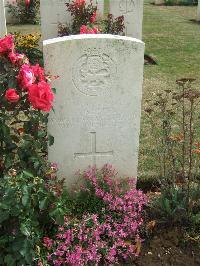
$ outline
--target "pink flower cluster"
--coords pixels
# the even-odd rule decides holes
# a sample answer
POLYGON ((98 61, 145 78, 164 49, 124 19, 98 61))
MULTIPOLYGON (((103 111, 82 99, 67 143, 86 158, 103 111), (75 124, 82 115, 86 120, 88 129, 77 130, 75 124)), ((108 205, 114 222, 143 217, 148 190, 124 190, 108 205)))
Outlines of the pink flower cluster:
POLYGON ((80 34, 95 34, 99 33, 99 29, 96 27, 94 27, 90 28, 85 25, 82 25, 80 29, 80 34))
POLYGON ((84 5, 85 4, 85 0, 75 0, 75 5, 80 6, 80 5, 84 5))
POLYGON ((14 46, 14 40, 12 34, 0 39, 0 58, 4 63, 8 63, 12 64, 12 68, 14 68, 15 72, 18 73, 16 77, 18 88, 8 88, 5 93, 5 97, 7 101, 11 103, 15 103, 19 101, 22 96, 26 95, 31 105, 35 109, 42 110, 48 112, 51 110, 54 98, 54 94, 53 94, 50 86, 47 82, 47 80, 44 73, 44 69, 38 65, 33 66, 30 64, 28 58, 24 54, 20 54, 15 51, 14 46))
POLYGON ((98 214, 85 214, 81 220, 74 219, 66 216, 64 226, 59 227, 58 232, 53 240, 47 237, 43 239, 44 246, 48 249, 48 261, 56 266, 67 265, 73 266, 94 265, 113 265, 120 262, 120 260, 126 260, 130 257, 139 255, 138 242, 140 246, 141 240, 139 234, 139 230, 143 222, 142 215, 143 206, 147 204, 147 198, 142 192, 135 189, 135 179, 129 179, 122 181, 116 179, 116 174, 111 165, 105 165, 100 171, 95 168, 91 168, 87 171, 83 173, 82 177, 90 182, 95 192, 95 196, 99 197, 105 204, 105 209, 100 210, 98 214))
MULTIPOLYGON (((82 25, 80 29, 80 34, 96 34, 100 32, 98 28, 92 25, 82 25)), ((86 1, 84 0, 75 0, 74 2, 74 6, 75 4, 76 8, 81 8, 79 7, 84 6, 86 5, 86 1)), ((95 22, 96 21, 97 13, 96 11, 95 11, 90 18, 90 22, 91 24, 95 22)), ((92 0, 90 4, 91 6, 92 4, 92 0)))

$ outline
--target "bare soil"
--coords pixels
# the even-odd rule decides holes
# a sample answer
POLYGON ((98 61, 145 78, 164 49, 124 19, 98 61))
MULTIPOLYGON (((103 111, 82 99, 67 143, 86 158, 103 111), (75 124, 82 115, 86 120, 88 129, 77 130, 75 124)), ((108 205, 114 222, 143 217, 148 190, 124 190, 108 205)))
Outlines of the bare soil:
POLYGON ((152 239, 146 240, 143 244, 142 251, 140 257, 134 261, 134 266, 200 266, 200 250, 198 247, 191 244, 187 244, 187 246, 183 245, 182 239, 181 239, 179 230, 175 229, 173 230, 157 233, 152 239))

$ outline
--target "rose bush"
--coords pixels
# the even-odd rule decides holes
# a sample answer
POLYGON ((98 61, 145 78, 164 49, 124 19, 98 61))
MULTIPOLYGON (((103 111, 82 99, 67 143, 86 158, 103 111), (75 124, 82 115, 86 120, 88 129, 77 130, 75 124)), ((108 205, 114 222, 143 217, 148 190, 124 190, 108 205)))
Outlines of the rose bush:
POLYGON ((27 23, 34 24, 38 22, 39 13, 40 1, 38 0, 15 0, 9 3, 8 4, 9 11, 14 18, 20 23, 27 23))
POLYGON ((124 17, 122 16, 115 18, 114 18, 112 14, 108 14, 107 18, 98 18, 97 15, 97 7, 93 2, 92 0, 88 3, 84 0, 75 0, 71 1, 67 1, 66 5, 67 7, 68 12, 70 13, 72 17, 72 21, 70 25, 64 25, 60 24, 59 27, 59 36, 63 36, 73 34, 91 34, 104 33, 109 34, 107 33, 114 34, 123 34, 124 28, 125 30, 124 21, 124 17))
POLYGON ((2 176, 12 168, 16 169, 18 171, 26 169, 35 174, 42 171, 42 167, 46 153, 47 143, 48 139, 46 129, 46 125, 48 114, 52 107, 54 96, 50 85, 48 82, 50 77, 46 76, 42 67, 38 64, 32 65, 26 55, 16 52, 14 41, 12 34, 0 39, 0 112, 0 176, 2 176))

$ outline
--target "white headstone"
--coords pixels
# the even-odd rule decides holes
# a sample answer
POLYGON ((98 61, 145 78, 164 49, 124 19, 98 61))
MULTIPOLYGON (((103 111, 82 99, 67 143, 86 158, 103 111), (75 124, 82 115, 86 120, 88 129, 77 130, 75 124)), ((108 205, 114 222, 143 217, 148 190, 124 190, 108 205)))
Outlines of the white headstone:
MULTIPOLYGON (((41 20, 42 36, 43 40, 54 38, 58 37, 58 24, 60 23, 65 24, 69 24, 71 21, 71 15, 68 13, 67 8, 65 4, 68 0, 40 0, 40 10, 41 20)), ((98 14, 102 16, 103 16, 104 12, 104 0, 93 0, 93 4, 97 4, 98 10, 98 14)), ((88 4, 91 0, 87 0, 88 4)))
POLYGON ((197 13, 197 21, 200 21, 200 0, 198 0, 198 4, 197 13))
POLYGON ((4 0, 0 0, 0 38, 5 36, 7 33, 6 22, 5 13, 5 9, 4 0))
POLYGON ((109 0, 110 5, 109 8, 109 12, 115 16, 115 17, 124 15, 125 29, 125 35, 131 37, 136 38, 141 40, 142 38, 142 32, 143 12, 143 0, 109 0))
POLYGON ((54 111, 50 115, 48 129, 50 134, 54 136, 55 140, 54 145, 49 148, 49 157, 50 161, 58 163, 59 169, 59 176, 66 178, 66 182, 68 185, 74 182, 74 175, 77 170, 84 170, 90 165, 102 166, 106 163, 111 163, 118 170, 122 177, 126 176, 137 177, 139 139, 143 74, 144 52, 144 43, 139 40, 127 37, 100 34, 96 35, 78 35, 52 39, 44 41, 44 50, 46 70, 60 77, 52 84, 56 89, 56 100, 54 106, 54 111))

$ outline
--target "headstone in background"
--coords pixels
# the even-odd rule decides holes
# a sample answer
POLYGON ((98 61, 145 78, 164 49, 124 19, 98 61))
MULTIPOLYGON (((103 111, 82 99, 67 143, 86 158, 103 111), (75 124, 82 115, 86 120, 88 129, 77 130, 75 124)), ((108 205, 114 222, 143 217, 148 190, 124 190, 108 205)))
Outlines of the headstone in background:
POLYGON ((131 37, 136 38, 141 40, 142 38, 142 32, 143 12, 143 0, 110 0, 109 3, 109 13, 113 14, 115 17, 124 15, 125 29, 125 35, 131 37))
POLYGON ((0 38, 4 37, 7 33, 6 22, 5 11, 5 7, 4 0, 0 0, 0 38))
POLYGON ((197 21, 200 21, 200 0, 198 0, 197 14, 197 21))
MULTIPOLYGON (((67 12, 67 8, 65 4, 68 1, 64 0, 40 0, 40 10, 41 20, 42 36, 43 40, 54 38, 58 37, 58 24, 60 23, 65 24, 69 24, 71 20, 71 15, 67 12)), ((93 4, 97 4, 98 10, 98 14, 99 16, 103 16, 104 12, 104 1, 102 0, 93 0, 93 4)), ((91 0, 87 0, 88 4, 91 0)))
POLYGON ((163 0, 155 0, 154 3, 156 5, 161 5, 165 4, 165 1, 163 0))
POLYGON ((128 176, 137 177, 138 156, 140 125, 143 75, 144 53, 144 43, 139 40, 127 37, 99 34, 95 35, 80 35, 58 38, 44 41, 44 53, 46 70, 60 77, 55 81, 53 85, 56 89, 56 100, 54 106, 54 111, 50 115, 48 129, 49 133, 54 136, 54 145, 49 148, 49 160, 58 163, 59 169, 59 176, 66 178, 67 185, 74 183, 74 175, 77 170, 84 170, 90 165, 102 166, 106 163, 111 163, 119 172, 122 177, 128 176))

